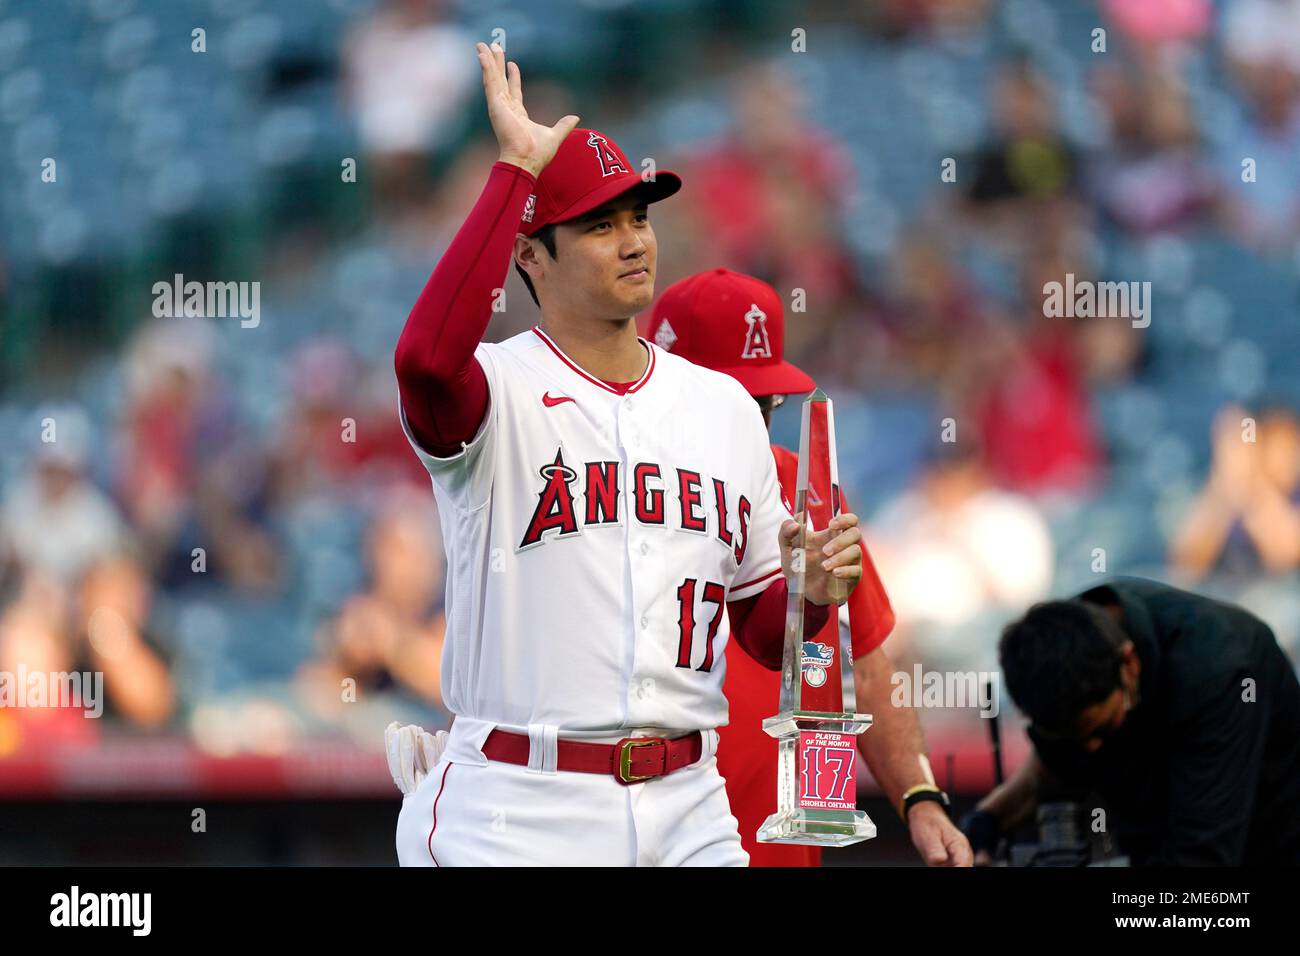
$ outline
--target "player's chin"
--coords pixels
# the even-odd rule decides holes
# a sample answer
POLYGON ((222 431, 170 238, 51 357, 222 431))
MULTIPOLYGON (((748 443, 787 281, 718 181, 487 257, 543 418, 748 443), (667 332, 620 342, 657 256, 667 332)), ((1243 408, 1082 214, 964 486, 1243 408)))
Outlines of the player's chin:
POLYGON ((654 297, 654 280, 652 272, 643 280, 634 285, 628 284, 621 287, 616 286, 612 293, 612 297, 620 304, 620 311, 637 312, 643 311, 653 303, 654 297))

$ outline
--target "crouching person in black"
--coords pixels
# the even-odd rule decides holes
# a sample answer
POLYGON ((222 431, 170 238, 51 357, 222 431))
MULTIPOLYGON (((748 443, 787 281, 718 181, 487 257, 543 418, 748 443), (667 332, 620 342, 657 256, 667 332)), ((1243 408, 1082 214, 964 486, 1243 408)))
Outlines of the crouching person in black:
POLYGON ((1000 837, 1031 817, 1042 793, 1098 794, 1107 805, 1109 830, 1134 865, 1300 865, 1300 689, 1295 670, 1267 625, 1243 609, 1147 580, 1126 578, 1087 591, 1072 600, 1041 603, 1004 629, 998 650, 1009 694, 1029 720, 1033 754, 1014 776, 986 796, 963 824, 979 862, 987 863, 1000 837))

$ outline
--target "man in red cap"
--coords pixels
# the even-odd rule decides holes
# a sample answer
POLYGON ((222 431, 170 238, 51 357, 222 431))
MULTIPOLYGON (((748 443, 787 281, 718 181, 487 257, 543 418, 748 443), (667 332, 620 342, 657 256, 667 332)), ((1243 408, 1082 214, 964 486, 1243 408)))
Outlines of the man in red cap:
MULTIPOLYGON (((644 180, 612 139, 567 117, 551 128, 533 122, 524 110, 519 72, 499 48, 478 45, 489 114, 501 153, 471 214, 445 253, 407 320, 395 353, 403 428, 433 482, 447 558, 447 623, 441 674, 445 703, 456 716, 447 738, 397 733, 389 740, 397 780, 413 782, 398 820, 397 849, 402 864, 746 865, 747 860, 716 764, 717 726, 726 720, 722 657, 731 636, 767 667, 779 667, 784 643, 784 610, 797 526, 783 503, 762 417, 736 380, 690 363, 637 336, 634 316, 652 303, 657 248, 647 206, 678 191, 681 179, 669 171, 644 180), (481 342, 512 260, 541 310, 541 325, 498 344, 481 342)), ((810 538, 805 612, 816 629, 829 620, 836 593, 863 574, 857 517, 844 513, 810 538)))
MULTIPOLYGON (((946 813, 947 797, 935 784, 926 758, 921 728, 913 710, 891 705, 893 665, 882 645, 894 625, 894 611, 863 543, 863 576, 839 615, 828 620, 815 639, 838 644, 841 626, 849 629, 858 709, 874 716, 873 726, 858 738, 860 750, 873 776, 907 823, 912 842, 928 865, 972 865, 970 844, 946 813)), ((783 358, 784 322, 782 299, 769 284, 747 275, 720 268, 690 276, 665 290, 654 307, 646 335, 664 350, 736 378, 757 402, 767 425, 786 395, 808 393, 817 386, 807 374, 783 358)), ((751 866, 819 866, 820 848, 756 842, 757 829, 776 810, 777 746, 761 728, 762 720, 776 712, 780 676, 727 646, 725 690, 729 705, 729 722, 721 729, 717 761, 751 866)), ((798 455, 782 446, 771 446, 787 508, 795 495, 798 455)))

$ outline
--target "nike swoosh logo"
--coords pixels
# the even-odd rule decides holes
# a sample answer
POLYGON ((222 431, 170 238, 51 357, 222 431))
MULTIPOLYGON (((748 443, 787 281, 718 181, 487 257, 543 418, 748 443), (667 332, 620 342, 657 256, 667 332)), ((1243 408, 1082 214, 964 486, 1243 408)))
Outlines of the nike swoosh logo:
POLYGON ((577 402, 574 398, 566 396, 551 397, 547 391, 542 397, 543 404, 547 407, 552 407, 567 402, 577 402))

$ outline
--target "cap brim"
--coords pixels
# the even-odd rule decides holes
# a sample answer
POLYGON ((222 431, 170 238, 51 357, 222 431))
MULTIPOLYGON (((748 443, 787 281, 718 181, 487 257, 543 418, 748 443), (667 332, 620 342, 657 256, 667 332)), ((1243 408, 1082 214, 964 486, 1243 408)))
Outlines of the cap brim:
POLYGON ((741 366, 717 369, 735 378, 755 397, 777 394, 804 394, 812 391, 817 387, 815 381, 798 367, 786 361, 777 364, 760 366, 741 366))
MULTIPOLYGON (((639 190, 645 195, 647 202, 652 203, 669 197, 679 191, 683 182, 676 173, 668 170, 656 171, 655 180, 629 179, 625 177, 602 185, 559 213, 551 220, 550 224, 560 224, 576 218, 631 190, 639 190)), ((534 227, 527 235, 531 235, 549 223, 543 223, 534 227)))

